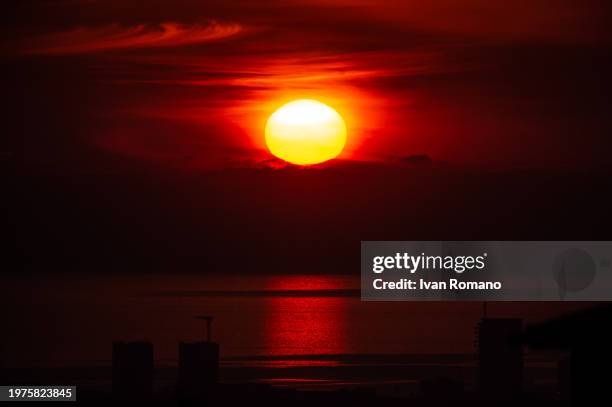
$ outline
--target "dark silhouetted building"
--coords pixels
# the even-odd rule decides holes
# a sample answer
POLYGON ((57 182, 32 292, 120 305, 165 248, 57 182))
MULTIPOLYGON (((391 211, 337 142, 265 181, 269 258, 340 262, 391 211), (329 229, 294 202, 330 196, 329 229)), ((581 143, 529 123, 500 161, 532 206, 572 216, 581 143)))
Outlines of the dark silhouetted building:
POLYGON ((153 374, 154 366, 153 345, 149 342, 113 342, 112 369, 112 385, 113 395, 121 399, 146 399, 151 398, 153 390, 153 374))
POLYGON ((610 390, 610 376, 609 371, 612 364, 612 329, 612 305, 602 305, 527 327, 522 337, 522 341, 533 349, 553 349, 569 351, 569 358, 562 359, 559 364, 559 383, 561 395, 569 395, 570 405, 574 406, 609 405, 612 400, 612 394, 610 390))
POLYGON ((559 395, 562 400, 570 400, 570 391, 571 369, 571 354, 563 354, 558 361, 557 370, 557 376, 559 395))
POLYGON ((522 349, 513 338, 519 338, 522 331, 522 320, 518 319, 483 318, 477 328, 477 339, 479 370, 478 374, 480 391, 485 397, 508 400, 521 393, 523 379, 523 356, 522 349))

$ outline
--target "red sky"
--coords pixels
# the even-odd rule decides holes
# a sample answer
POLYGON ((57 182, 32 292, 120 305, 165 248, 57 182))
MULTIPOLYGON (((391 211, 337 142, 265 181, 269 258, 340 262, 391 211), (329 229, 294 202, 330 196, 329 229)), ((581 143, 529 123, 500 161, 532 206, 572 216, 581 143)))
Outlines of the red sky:
POLYGON ((20 256, 33 269, 57 260, 58 268, 80 269, 95 259, 98 268, 116 270, 133 263, 153 268, 212 270, 223 267, 226 255, 242 252, 242 266, 261 271, 356 271, 360 240, 529 239, 597 239, 609 230, 607 202, 597 196, 605 190, 606 171, 592 177, 592 170, 610 170, 610 56, 609 7, 598 2, 524 1, 493 5, 488 0, 415 2, 175 1, 102 1, 69 0, 57 2, 22 1, 3 27, 2 58, 10 79, 5 88, 7 121, 2 158, 13 158, 18 179, 20 256), (284 100, 313 97, 334 106, 346 118, 349 141, 341 159, 311 171, 289 168, 280 171, 263 144, 264 121, 284 100), (428 154, 435 164, 421 169, 406 163, 407 156, 428 154))
POLYGON ((56 168, 68 164, 69 170, 106 164, 109 158, 152 161, 162 166, 203 169, 249 166, 270 158, 262 142, 265 119, 282 103, 295 98, 312 97, 329 103, 344 115, 349 129, 349 142, 341 159, 391 161, 413 154, 428 154, 436 161, 491 168, 579 169, 606 166, 610 121, 607 116, 609 101, 610 36, 606 28, 609 8, 596 1, 581 2, 519 1, 509 5, 480 0, 458 1, 285 1, 151 2, 71 0, 51 3, 38 1, 20 2, 14 17, 4 28, 7 40, 2 47, 10 68, 15 68, 17 109, 28 117, 14 125, 28 135, 23 154, 37 164, 56 168))

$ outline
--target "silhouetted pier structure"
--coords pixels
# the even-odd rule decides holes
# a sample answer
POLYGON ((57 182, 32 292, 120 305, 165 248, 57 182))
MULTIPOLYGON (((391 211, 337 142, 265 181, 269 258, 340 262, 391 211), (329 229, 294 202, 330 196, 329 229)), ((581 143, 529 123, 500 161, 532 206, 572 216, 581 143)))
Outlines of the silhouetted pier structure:
POLYGON ((113 395, 119 399, 142 400, 151 398, 153 390, 153 376, 154 366, 153 345, 149 342, 114 342, 112 350, 112 389, 113 395))
POLYGON ((574 313, 527 327, 521 341, 533 349, 552 349, 569 351, 569 355, 559 362, 560 395, 568 394, 570 405, 577 406, 609 405, 612 400, 612 394, 610 390, 610 376, 609 372, 612 365, 612 332, 610 328, 612 324, 612 305, 604 305, 574 313))
POLYGON ((512 338, 518 338, 522 331, 522 319, 483 318, 477 326, 477 341, 479 370, 478 375, 479 389, 483 396, 490 399, 498 399, 509 400, 519 395, 522 389, 523 377, 523 354, 521 346, 512 342, 512 338))
POLYGON ((219 359, 219 344, 211 341, 211 329, 212 317, 204 316, 199 316, 195 318, 206 321, 205 341, 191 342, 179 342, 178 381, 178 389, 180 394, 184 397, 200 397, 206 392, 211 390, 218 381, 219 359))

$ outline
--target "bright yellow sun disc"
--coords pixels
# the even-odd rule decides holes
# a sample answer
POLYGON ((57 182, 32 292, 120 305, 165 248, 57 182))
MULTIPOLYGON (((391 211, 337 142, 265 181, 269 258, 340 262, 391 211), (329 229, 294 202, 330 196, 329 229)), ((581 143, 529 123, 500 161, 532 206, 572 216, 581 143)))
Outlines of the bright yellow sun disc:
POLYGON ((346 126, 341 116, 332 108, 316 100, 302 99, 285 104, 273 113, 267 121, 265 132, 266 145, 272 154, 279 158, 294 164, 303 165, 317 164, 334 158, 340 154, 346 144, 346 126))

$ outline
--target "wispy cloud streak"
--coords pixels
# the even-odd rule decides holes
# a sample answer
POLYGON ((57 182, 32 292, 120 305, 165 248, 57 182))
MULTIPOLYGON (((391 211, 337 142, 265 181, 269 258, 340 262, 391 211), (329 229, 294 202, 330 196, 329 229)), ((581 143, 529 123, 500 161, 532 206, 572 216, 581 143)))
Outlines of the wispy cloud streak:
POLYGON ((90 53, 115 50, 139 48, 170 47, 209 42, 233 36, 241 31, 241 26, 234 23, 223 23, 212 21, 205 25, 187 25, 171 22, 162 23, 158 25, 149 25, 141 24, 133 26, 123 26, 114 24, 98 27, 82 27, 67 31, 45 35, 26 41, 23 52, 29 54, 64 55, 90 53))

